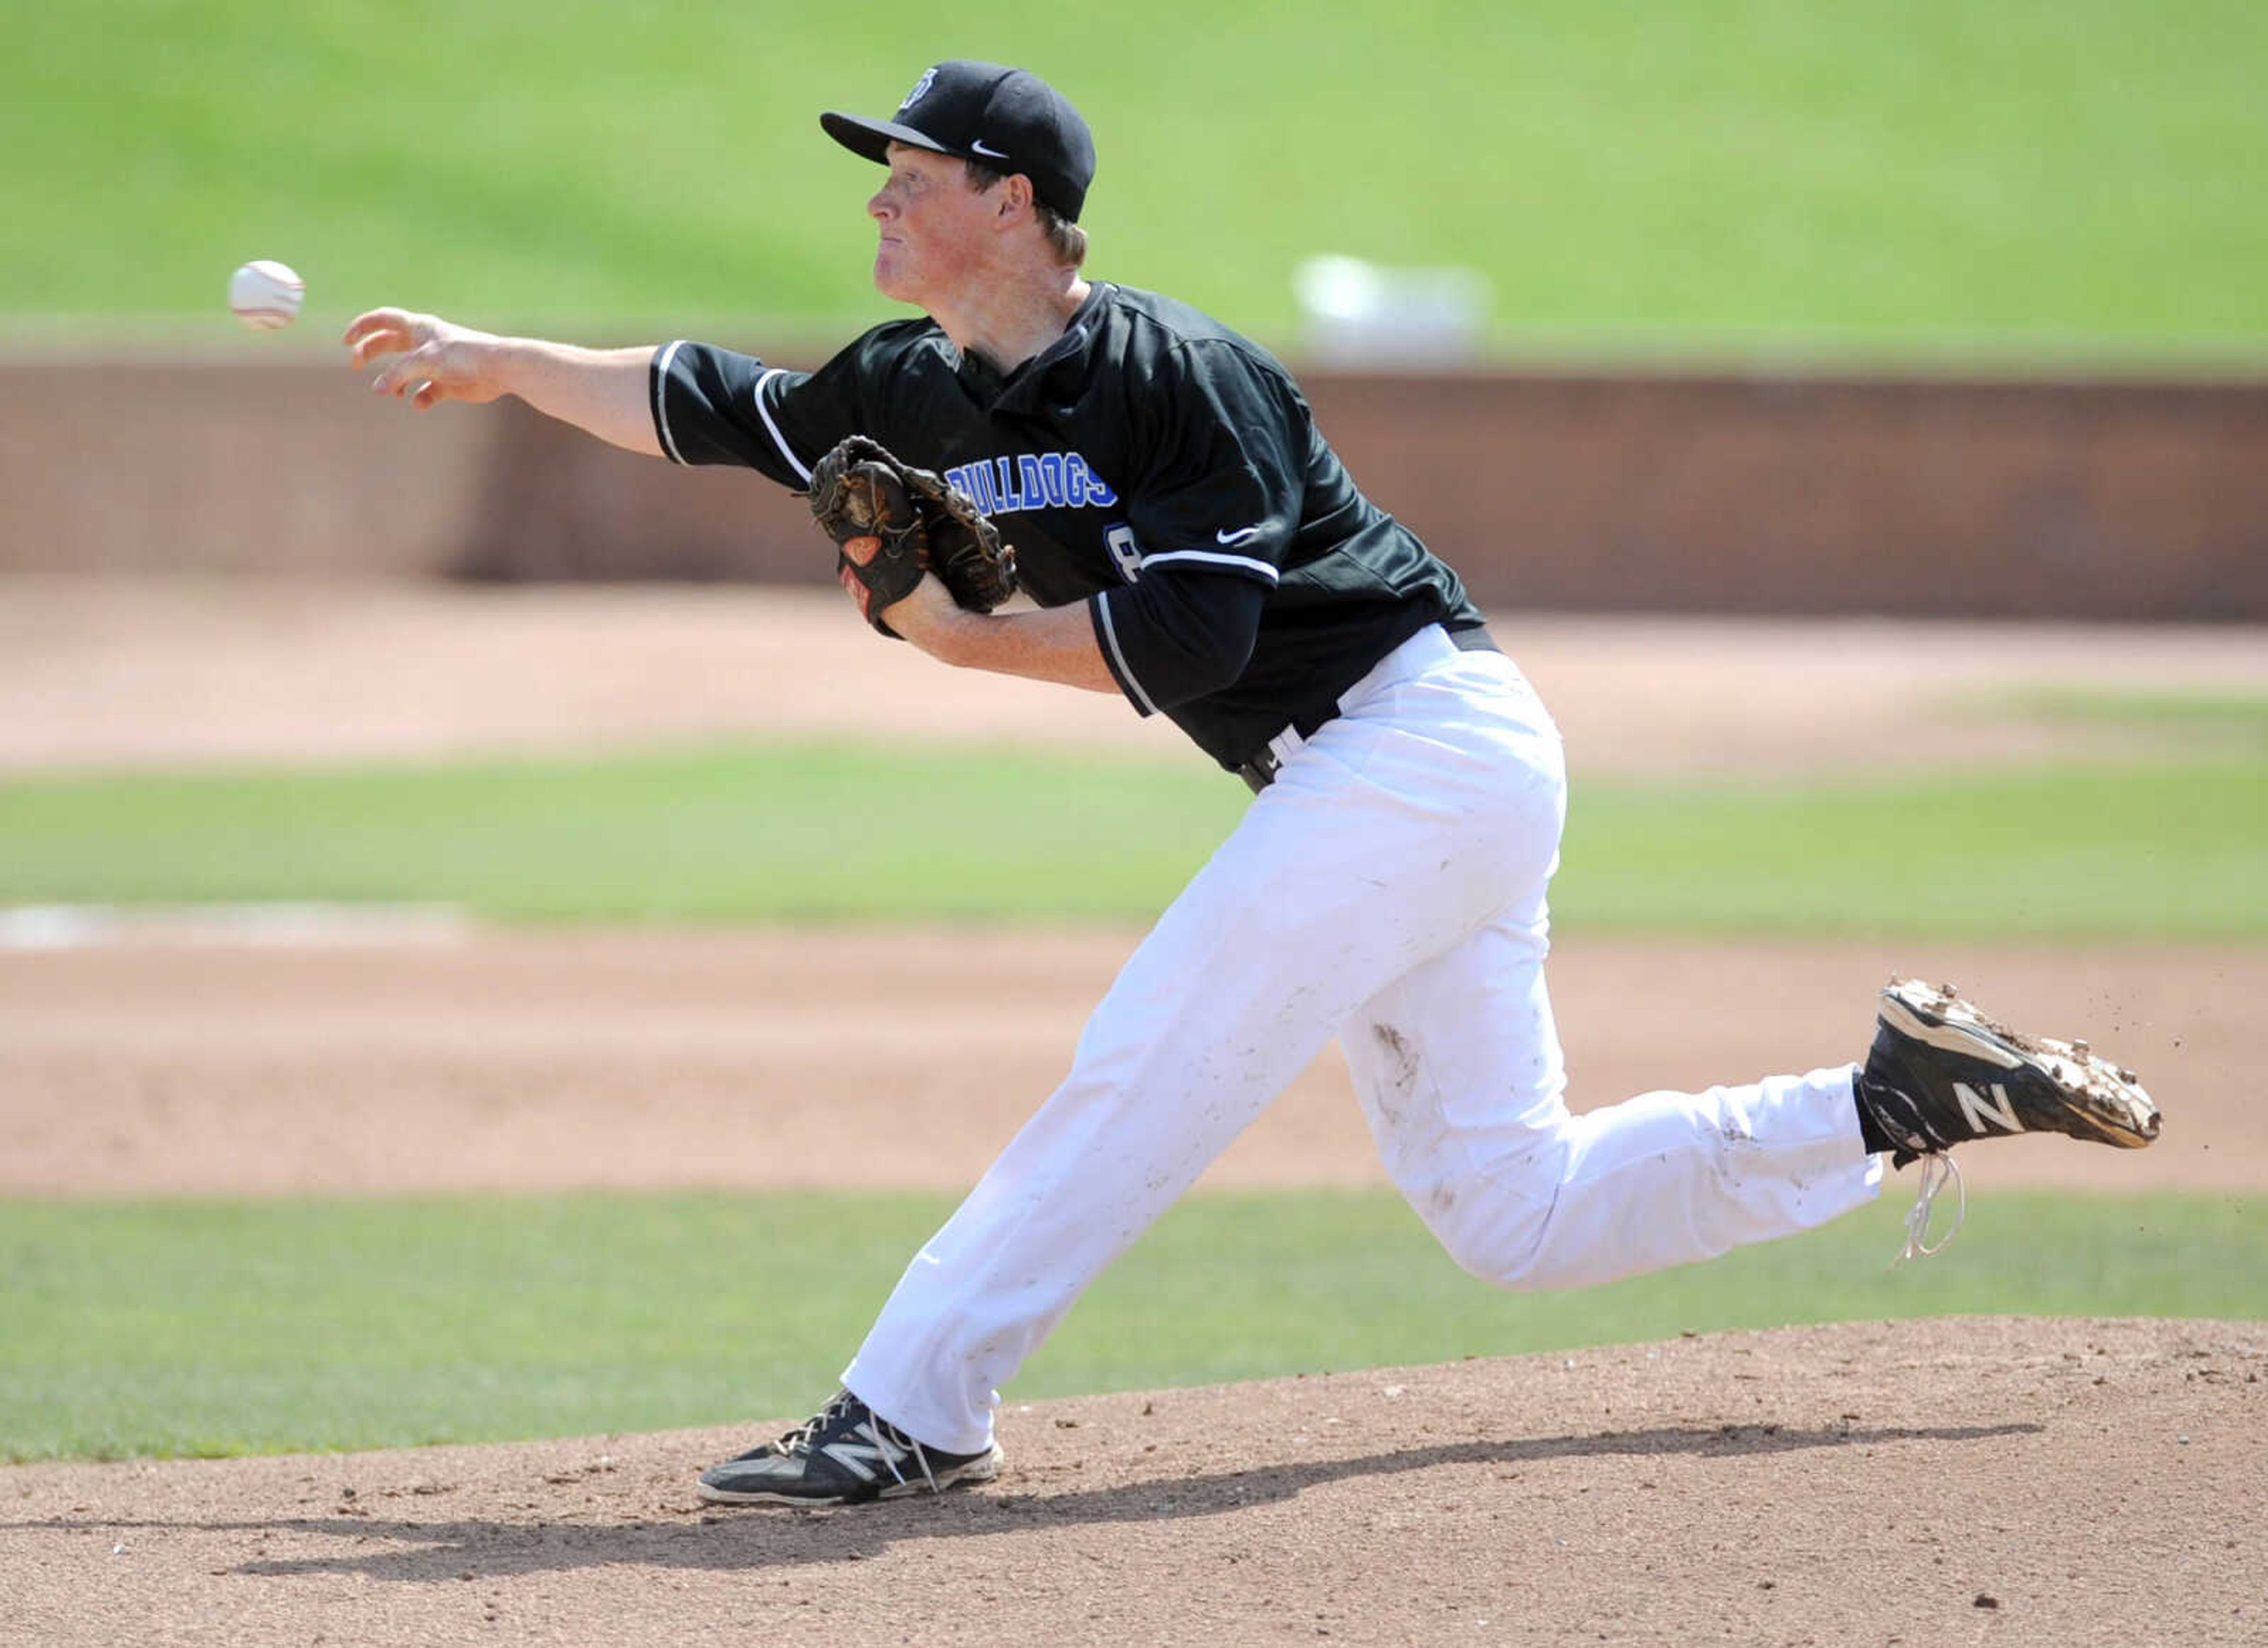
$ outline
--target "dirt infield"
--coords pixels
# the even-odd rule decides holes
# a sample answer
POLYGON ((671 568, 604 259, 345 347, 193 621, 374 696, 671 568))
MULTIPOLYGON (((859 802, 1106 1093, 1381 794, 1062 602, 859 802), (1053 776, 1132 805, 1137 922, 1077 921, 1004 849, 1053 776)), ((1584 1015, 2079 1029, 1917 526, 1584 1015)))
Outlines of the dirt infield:
MULTIPOLYGON (((1151 750, 1167 759, 1197 760, 1163 718, 1139 719, 1116 697, 938 667, 909 648, 874 639, 830 592, 728 588, 520 588, 21 578, 0 581, 0 770, 230 761, 352 762, 492 752, 579 751, 733 736, 871 734, 879 725, 909 737, 1072 744, 1151 750)), ((2268 692, 2268 631, 2257 627, 2132 627, 1840 621, 1718 621, 1500 614, 1491 626, 1541 689, 1566 735, 1576 784, 1591 775, 1896 768, 2080 750, 2149 748, 2165 732, 2044 723, 2009 696, 2041 688, 2103 691, 2192 688, 2268 692)))
MULTIPOLYGON (((1065 1070, 1084 1018, 1138 937, 1132 931, 482 934, 457 943, 232 948, 150 943, 0 956, 0 1195, 363 1194, 589 1187, 810 1185, 825 1181, 846 1130, 858 1139, 860 1184, 947 1189, 967 1187, 1065 1070), (892 1034, 844 1048, 840 1003, 882 996, 902 1002, 892 1034)), ((2253 1073, 2259 1001, 2268 998, 2268 954, 2257 950, 1632 942, 1579 938, 1561 944, 1550 975, 1578 1109, 1660 1087, 1687 1089, 1858 1059, 1872 1030, 1872 990, 1893 967, 1953 978, 2011 1020, 2090 1038, 2141 1071, 2168 1114, 2165 1136, 2146 1152, 2115 1152, 2050 1138, 1970 1154, 1972 1184, 2256 1188, 2268 1183, 2268 1116, 2253 1073)), ((1382 1183, 1343 1063, 1329 1049, 1212 1171, 1209 1184, 1382 1183)))
MULTIPOLYGON (((0 1643, 645 1642, 735 1636, 785 1643, 2257 1643, 2268 1639, 2268 1325, 1992 1321, 1837 1327, 1009 1409, 1010 1475, 949 1501, 832 1514, 704 1512, 690 1474, 768 1428, 347 1456, 0 1468, 0 1643)), ((285 944, 195 920, 83 947, 0 950, 0 1196, 271 1195, 811 1182, 818 1140, 857 1131, 862 1184, 946 1188, 968 1183, 1064 1068, 1085 1013, 1138 936, 1130 931, 304 933, 285 944), (845 1057, 835 1012, 850 990, 917 997, 902 1034, 845 1057)), ((1179 747, 1112 701, 945 674, 844 623, 831 600, 747 592, 449 592, 27 583, 0 594, 0 769, 579 749, 777 730, 821 737, 859 728, 887 701, 934 735, 1179 747)), ((2164 1138, 2139 1155, 2043 1140, 1969 1153, 1970 1184, 2257 1190, 2268 1181, 2268 1115, 2253 1068, 2268 949, 1602 941, 1561 944, 1551 973, 1579 1109, 1657 1086, 1688 1087, 1855 1058, 1870 1027, 1870 990, 1892 967, 1959 981, 1996 1012, 2046 1031, 2084 1034, 2140 1070, 2168 1113, 2164 1138)), ((2258 634, 1539 621, 1500 628, 1561 714, 1578 773, 1812 769, 2101 747, 2109 733, 2026 720, 2007 695, 2051 686, 2268 685, 2258 634)), ((1329 1054, 1214 1168, 1210 1186, 1378 1181, 1343 1069, 1329 1054)))
POLYGON ((1735 1334, 1579 1353, 1008 1407, 1000 1425, 1012 1470, 997 1485, 930 1500, 836 1512, 707 1512, 688 1490, 693 1472, 747 1440, 726 1430, 335 1456, 0 1470, 0 1567, 10 1581, 0 1641, 48 1644, 749 1642, 800 1644, 1567 1643, 2238 1644, 2268 1637, 2268 1478, 2259 1468, 2268 1335, 2263 1325, 1977 1320, 1735 1334))

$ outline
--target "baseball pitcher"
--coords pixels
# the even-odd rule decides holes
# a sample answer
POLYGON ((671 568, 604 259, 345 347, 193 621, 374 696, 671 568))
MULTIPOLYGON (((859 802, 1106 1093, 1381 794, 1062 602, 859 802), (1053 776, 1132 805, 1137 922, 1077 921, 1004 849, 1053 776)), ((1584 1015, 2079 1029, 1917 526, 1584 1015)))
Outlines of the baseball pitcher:
POLYGON ((1565 770, 1553 720, 1446 563, 1361 492, 1321 434, 1291 373, 1255 342, 1173 298, 1086 277, 1083 217, 1096 159, 1087 124, 1066 99, 1027 71, 955 60, 927 69, 888 119, 823 114, 825 133, 876 166, 874 284, 921 315, 875 327, 810 373, 693 341, 605 352, 490 335, 393 308, 359 316, 345 335, 357 365, 391 356, 373 386, 423 406, 512 394, 619 445, 682 464, 740 464, 809 495, 847 594, 870 625, 943 661, 1121 695, 1138 715, 1164 714, 1256 793, 1239 825, 1142 942, 1087 1025, 1069 1074, 909 1268, 827 1405, 809 1422, 702 1475, 709 1500, 813 1506, 937 1491, 997 1475, 996 1394, 1077 1299, 1334 1036, 1343 1043, 1382 1163, 1455 1262, 1509 1289, 1597 1284, 1809 1229, 1869 1201, 1889 1167, 1923 1162, 1916 1250, 1952 1146, 1972 1139, 2049 1131, 2133 1148, 2156 1137, 2159 1113, 2132 1077, 2075 1044, 2019 1035, 1940 987, 1894 980, 1863 1061, 1692 1093, 1656 1092, 1574 1116, 1544 981, 1548 896, 1565 812, 1565 770))

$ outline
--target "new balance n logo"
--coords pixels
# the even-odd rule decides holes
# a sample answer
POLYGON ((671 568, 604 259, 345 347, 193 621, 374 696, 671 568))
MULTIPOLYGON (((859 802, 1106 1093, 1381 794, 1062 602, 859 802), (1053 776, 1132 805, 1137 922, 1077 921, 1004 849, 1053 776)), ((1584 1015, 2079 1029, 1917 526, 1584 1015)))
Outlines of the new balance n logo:
POLYGON ((880 1465, 896 1475, 896 1460, 903 1456, 902 1452, 861 1440, 843 1439, 830 1444, 819 1450, 864 1481, 873 1482, 880 1473, 872 1467, 880 1465))
POLYGON ((1955 1082, 1952 1088, 1971 1132, 1980 1136, 1992 1132, 1993 1124, 2008 1132, 2024 1131, 2009 1101, 2006 1086, 1996 1083, 1983 1090, 1966 1083, 1955 1082))

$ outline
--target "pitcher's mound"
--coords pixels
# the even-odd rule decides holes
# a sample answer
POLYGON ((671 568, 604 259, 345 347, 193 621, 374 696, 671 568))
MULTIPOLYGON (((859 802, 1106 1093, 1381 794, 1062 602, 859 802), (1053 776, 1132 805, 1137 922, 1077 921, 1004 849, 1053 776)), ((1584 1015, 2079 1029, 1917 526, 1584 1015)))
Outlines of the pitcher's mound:
POLYGON ((41 1644, 390 1642, 1089 1644, 1245 1643, 2257 1643, 2268 1637, 2268 1481, 2257 1457, 2268 1402, 2268 1324, 1980 1319, 1800 1328, 1440 1366, 1008 1406, 999 1424, 1011 1468, 996 1485, 918 1501, 822 1512, 713 1510, 691 1491, 697 1470, 784 1422, 665 1435, 352 1455, 0 1470, 0 1563, 10 1576, 9 1626, 41 1644))

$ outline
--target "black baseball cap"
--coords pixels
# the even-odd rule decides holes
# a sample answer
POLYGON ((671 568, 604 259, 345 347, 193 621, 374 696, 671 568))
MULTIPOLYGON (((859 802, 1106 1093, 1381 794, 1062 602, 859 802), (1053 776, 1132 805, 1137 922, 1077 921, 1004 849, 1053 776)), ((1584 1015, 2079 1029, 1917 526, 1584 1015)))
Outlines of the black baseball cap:
POLYGON ((1095 167, 1094 151, 1089 127, 1071 103, 1042 80, 1023 70, 979 61, 951 59, 925 70, 889 121, 828 111, 820 116, 822 127, 836 142, 870 160, 886 164, 887 145, 893 141, 982 163, 1003 173, 1028 176, 1038 198, 1067 221, 1077 221, 1095 167))

